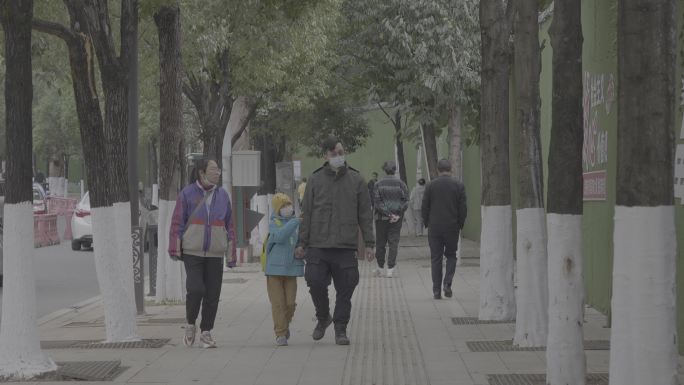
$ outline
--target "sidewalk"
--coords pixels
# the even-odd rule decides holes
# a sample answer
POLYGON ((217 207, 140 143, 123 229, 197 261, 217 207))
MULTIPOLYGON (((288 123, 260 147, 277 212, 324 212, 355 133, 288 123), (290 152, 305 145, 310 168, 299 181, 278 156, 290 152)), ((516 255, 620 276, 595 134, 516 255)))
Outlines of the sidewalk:
MULTIPOLYGON (((266 385, 391 384, 442 385, 539 384, 514 377, 488 377, 488 375, 541 374, 545 373, 545 355, 543 351, 471 351, 476 350, 510 350, 510 343, 488 344, 476 341, 503 341, 512 339, 515 324, 474 324, 456 325, 454 321, 472 322, 472 318, 451 320, 455 317, 477 317, 479 277, 478 244, 465 240, 462 250, 463 265, 458 267, 453 287, 454 299, 432 300, 428 251, 425 238, 404 238, 401 243, 397 278, 374 278, 370 275, 372 264, 365 262, 360 263, 361 281, 354 296, 352 318, 348 329, 352 343, 348 348, 334 345, 332 326, 322 341, 314 342, 310 336, 314 325, 313 308, 304 279, 299 279, 298 306, 293 324, 290 346, 276 348, 264 277, 257 265, 248 265, 225 274, 220 309, 213 334, 219 345, 217 349, 186 348, 182 345, 184 306, 147 306, 148 315, 140 319, 139 334, 146 339, 172 338, 169 343, 159 348, 117 349, 48 349, 54 361, 103 361, 120 360, 124 369, 110 384, 245 384, 266 385)), ((94 340, 103 339, 104 331, 101 325, 102 309, 99 301, 75 313, 67 314, 43 324, 41 329, 43 341, 94 340)), ((592 348, 604 349, 610 333, 604 317, 591 309, 586 309, 585 340, 594 340, 592 348)), ((604 376, 608 371, 609 350, 587 350, 587 368, 589 373, 599 374, 591 384, 607 383, 604 376)), ((62 343, 46 342, 45 346, 57 347, 62 343)))

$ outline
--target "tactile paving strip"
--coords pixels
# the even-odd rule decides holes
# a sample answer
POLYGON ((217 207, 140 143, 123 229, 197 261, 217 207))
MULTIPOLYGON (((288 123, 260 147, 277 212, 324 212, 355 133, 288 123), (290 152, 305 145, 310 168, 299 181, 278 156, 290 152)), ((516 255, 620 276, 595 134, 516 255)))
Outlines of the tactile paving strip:
POLYGON ((370 384, 415 385, 425 385, 429 384, 426 368, 404 291, 401 279, 378 278, 371 275, 371 264, 360 264, 360 282, 353 299, 352 314, 352 321, 349 328, 352 342, 348 352, 341 385, 370 384))
MULTIPOLYGON (((491 374, 487 376, 489 385, 545 385, 546 381, 545 374, 491 374)), ((601 373, 597 374, 587 374, 586 385, 608 385, 608 374, 601 373)))
POLYGON ((476 317, 451 317, 452 323, 455 325, 466 325, 489 324, 511 324, 516 322, 514 321, 498 321, 484 320, 480 320, 476 317))
POLYGON ((46 349, 126 349, 141 348, 145 349, 156 348, 160 348, 166 345, 171 339, 144 339, 140 341, 108 343, 95 340, 68 340, 46 341, 41 341, 41 348, 46 349))
MULTIPOLYGON (((517 351, 544 351, 546 347, 521 347, 513 345, 513 340, 505 340, 503 341, 467 341, 466 343, 471 352, 494 352, 517 351)), ((584 350, 609 350, 610 344, 608 340, 588 340, 584 342, 584 350)))

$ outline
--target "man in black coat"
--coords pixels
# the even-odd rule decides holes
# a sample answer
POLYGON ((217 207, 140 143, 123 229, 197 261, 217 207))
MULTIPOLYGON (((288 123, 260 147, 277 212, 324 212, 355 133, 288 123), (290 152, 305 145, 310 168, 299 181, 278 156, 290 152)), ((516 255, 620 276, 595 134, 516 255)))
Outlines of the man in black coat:
POLYGON ((303 211, 298 243, 295 253, 297 257, 306 259, 305 277, 314 305, 318 322, 312 334, 314 340, 322 339, 328 326, 334 322, 335 332, 335 340, 338 345, 349 345, 350 341, 346 333, 351 311, 351 299, 359 280, 357 252, 358 242, 358 231, 360 227, 366 250, 366 258, 373 260, 375 241, 373 231, 371 205, 365 181, 358 171, 346 164, 344 147, 337 138, 331 137, 324 141, 322 148, 326 160, 325 164, 311 175, 307 184, 303 201, 303 211), (328 290, 331 280, 335 284, 336 298, 334 313, 330 314, 328 290))
POLYGON ((424 223, 428 230, 428 238, 430 249, 433 286, 433 294, 435 299, 441 299, 442 287, 447 298, 453 296, 451 287, 456 267, 456 253, 458 245, 459 234, 463 227, 467 216, 466 196, 464 186, 461 182, 451 176, 451 163, 446 159, 441 159, 438 163, 439 176, 426 186, 422 204, 422 214, 424 223), (442 275, 442 257, 446 257, 446 273, 442 275))

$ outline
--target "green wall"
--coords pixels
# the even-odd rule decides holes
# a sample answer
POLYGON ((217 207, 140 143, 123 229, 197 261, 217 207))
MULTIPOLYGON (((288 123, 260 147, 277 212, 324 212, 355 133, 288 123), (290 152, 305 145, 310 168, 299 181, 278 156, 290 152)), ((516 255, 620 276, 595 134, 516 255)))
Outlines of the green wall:
MULTIPOLYGON (((351 154, 347 154, 346 159, 350 166, 360 171, 366 180, 370 178, 372 171, 378 172, 380 176, 385 175, 380 168, 385 161, 395 159, 394 128, 392 124, 381 110, 373 110, 363 114, 369 125, 371 135, 364 146, 351 154)), ((405 141, 403 146, 407 172, 407 182, 410 189, 416 185, 417 152, 416 145, 405 141)), ((306 156, 306 149, 301 149, 300 153, 292 158, 302 161, 302 176, 308 176, 323 164, 324 160, 306 156)), ((448 149, 446 129, 437 140, 439 157, 448 157, 448 149)), ((423 177, 427 172, 423 155, 422 166, 423 177)))
MULTIPOLYGON (((585 157, 584 172, 606 171, 606 198, 585 202, 583 224, 584 275, 587 303, 609 315, 612 280, 613 244, 613 222, 616 188, 617 134, 617 0, 582 0, 582 16, 584 43, 583 48, 583 77, 585 89, 585 126, 593 129, 585 138, 585 148, 595 148, 585 157)), ((551 22, 550 18, 540 26, 540 43, 542 47, 542 66, 540 90, 541 96, 541 133, 544 163, 545 187, 548 174, 547 165, 551 125, 552 49, 548 32, 551 22)), ((469 209, 471 213, 479 211, 480 193, 480 172, 479 149, 475 145, 464 151, 464 179, 469 197, 469 209)), ((678 325, 680 335, 684 335, 684 256, 684 208, 676 198, 676 210, 678 245, 678 325)), ((515 159, 517 146, 515 138, 515 96, 511 93, 511 158, 512 200, 514 208, 517 196, 515 159)), ((481 223, 471 216, 464 230, 464 236, 478 241, 481 223)), ((682 50, 678 49, 677 79, 681 79, 683 66, 682 50)), ((676 102, 678 107, 676 129, 678 135, 681 124, 682 110, 679 97, 676 102)), ((681 33, 677 33, 680 48, 684 46, 681 33)), ((680 337, 680 351, 684 352, 684 344, 680 337)), ((684 140, 678 139, 678 144, 684 144, 684 140)), ((516 84, 513 76, 510 84, 516 84)), ((681 87, 678 80, 677 91, 681 87)), ((684 5, 684 1, 680 0, 680 5, 684 5)), ((677 20, 681 25, 681 16, 677 20)))

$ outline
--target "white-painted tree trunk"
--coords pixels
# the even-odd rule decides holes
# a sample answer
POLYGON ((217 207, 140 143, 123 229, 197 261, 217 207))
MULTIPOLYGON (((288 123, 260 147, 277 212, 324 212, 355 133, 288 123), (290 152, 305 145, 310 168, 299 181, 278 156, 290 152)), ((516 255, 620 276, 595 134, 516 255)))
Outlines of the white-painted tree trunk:
POLYGON ((545 210, 541 208, 525 208, 516 211, 517 225, 516 250, 517 262, 517 275, 518 286, 516 292, 516 329, 514 339, 514 344, 524 347, 538 347, 545 346, 547 341, 548 309, 548 289, 547 242, 545 210))
POLYGON ((139 339, 137 334, 136 313, 133 283, 132 243, 131 235, 130 210, 130 202, 117 203, 109 207, 99 207, 91 209, 93 233, 94 252, 97 276, 104 305, 106 335, 108 342, 134 341, 139 339))
MULTIPOLYGON (((546 356, 547 364, 547 385, 585 384, 586 364, 583 342, 584 295, 582 243, 582 215, 552 214, 547 214, 548 244, 549 320, 546 356)), ((633 384, 645 384, 649 381, 641 383, 635 382, 633 384)), ((611 384, 615 384, 612 377, 611 384)))
POLYGON ((423 178, 422 168, 423 154, 423 149, 422 145, 418 145, 416 155, 416 180, 423 178))
POLYGON ((167 266, 171 262, 166 257, 168 254, 168 242, 169 234, 165 231, 168 214, 167 215, 166 203, 169 201, 163 200, 158 200, 157 204, 158 206, 158 255, 157 259, 156 286, 155 301, 158 303, 165 301, 167 298, 166 290, 167 272, 167 266))
POLYGON ((57 177, 48 177, 48 182, 49 194, 54 196, 58 196, 59 186, 59 178, 57 177))
POLYGON ((184 267, 182 263, 171 260, 168 251, 171 220, 175 206, 175 202, 159 199, 159 208, 158 237, 159 248, 158 246, 157 283, 156 302, 171 301, 183 301, 185 298, 185 291, 183 285, 182 271, 184 267))
POLYGON ((63 185, 64 183, 63 193, 62 197, 65 197, 65 199, 68 195, 68 190, 69 182, 67 178, 63 178, 63 185))
POLYGON ((615 206, 613 290, 612 295, 612 318, 610 364, 610 383, 616 385, 648 384, 653 385, 677 385, 677 365, 678 361, 676 321, 676 242, 674 206, 634 207, 615 206))
POLYGON ((512 213, 510 204, 503 206, 482 206, 481 212, 482 218, 482 226, 480 256, 480 296, 479 319, 484 320, 513 320, 515 316, 515 298, 513 281, 514 261, 513 257, 512 224, 512 213))
POLYGON ((58 369, 55 364, 41 349, 39 332, 36 323, 36 294, 34 270, 34 255, 33 234, 34 228, 31 201, 18 204, 4 204, 4 259, 3 266, 4 280, 2 308, 2 319, 0 323, 0 378, 26 379, 58 369))

